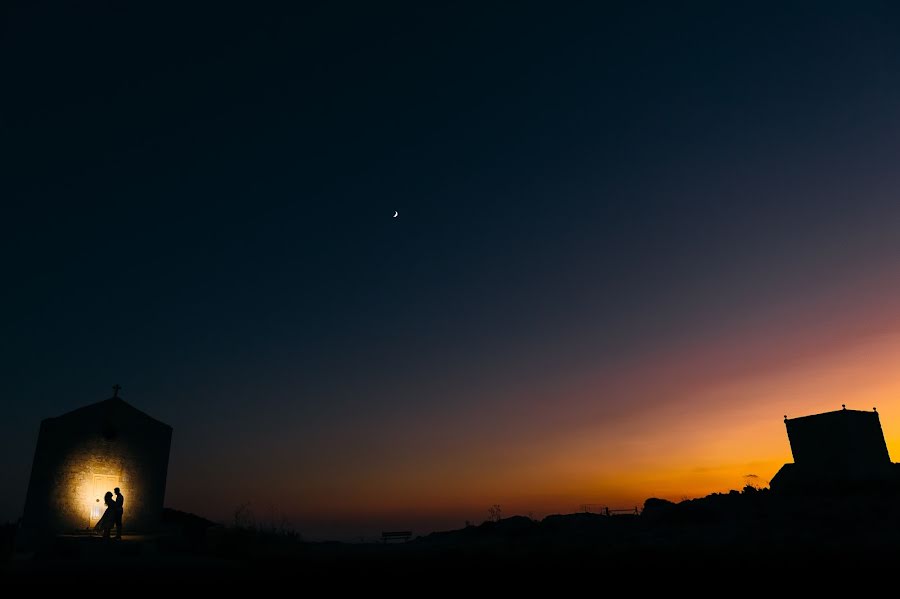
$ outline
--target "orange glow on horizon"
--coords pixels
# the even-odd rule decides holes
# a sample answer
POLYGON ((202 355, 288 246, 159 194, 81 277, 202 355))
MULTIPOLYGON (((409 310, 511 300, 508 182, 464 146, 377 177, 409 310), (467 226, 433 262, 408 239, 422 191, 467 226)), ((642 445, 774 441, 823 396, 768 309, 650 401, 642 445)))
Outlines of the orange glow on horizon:
MULTIPOLYGON (((765 487, 783 463, 792 461, 782 415, 797 416, 847 408, 868 410, 877 405, 891 458, 900 461, 900 378, 895 375, 900 358, 900 326, 890 326, 891 334, 864 333, 802 338, 803 346, 782 337, 773 348, 763 334, 745 337, 739 351, 723 351, 714 344, 657 355, 618 371, 553 381, 544 388, 526 389, 475 418, 462 418, 451 410, 411 414, 410 419, 420 424, 401 439, 362 436, 352 447, 335 449, 322 440, 322 451, 333 450, 326 461, 314 453, 299 456, 295 471, 303 477, 278 479, 276 471, 261 470, 251 487, 262 492, 246 499, 264 507, 273 492, 280 498, 278 509, 301 523, 319 520, 402 523, 416 518, 437 528, 461 525, 463 519, 485 520, 489 505, 501 503, 504 515, 576 512, 583 503, 619 508, 639 506, 651 496, 675 501, 743 487, 749 482, 765 487), (621 399, 601 405, 596 398, 605 394, 621 399)), ((202 489, 186 489, 198 503, 215 503, 202 489)), ((220 513, 228 514, 233 506, 220 504, 220 513)))

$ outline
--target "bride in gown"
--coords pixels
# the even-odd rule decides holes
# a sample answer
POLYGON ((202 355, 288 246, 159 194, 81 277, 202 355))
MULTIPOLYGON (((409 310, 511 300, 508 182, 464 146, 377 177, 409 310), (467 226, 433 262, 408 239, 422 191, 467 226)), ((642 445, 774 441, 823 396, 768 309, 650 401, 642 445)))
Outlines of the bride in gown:
POLYGON ((103 531, 103 538, 109 538, 111 528, 115 525, 117 507, 112 498, 112 493, 107 491, 104 497, 104 502, 106 506, 106 509, 103 515, 94 527, 96 531, 103 531))

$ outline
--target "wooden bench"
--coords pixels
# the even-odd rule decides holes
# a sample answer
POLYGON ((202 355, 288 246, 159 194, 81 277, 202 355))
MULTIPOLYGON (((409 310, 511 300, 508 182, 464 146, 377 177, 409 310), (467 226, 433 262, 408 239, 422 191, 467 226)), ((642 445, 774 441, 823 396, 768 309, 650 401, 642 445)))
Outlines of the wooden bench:
POLYGON ((385 531, 381 533, 381 538, 382 542, 387 543, 392 540, 401 540, 404 542, 408 541, 412 536, 412 531, 385 531))

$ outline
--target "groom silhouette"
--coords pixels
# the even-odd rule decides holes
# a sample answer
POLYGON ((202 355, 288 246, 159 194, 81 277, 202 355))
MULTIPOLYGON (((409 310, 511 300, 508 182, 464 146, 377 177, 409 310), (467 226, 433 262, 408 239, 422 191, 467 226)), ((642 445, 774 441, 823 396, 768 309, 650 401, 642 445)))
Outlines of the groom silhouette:
POLYGON ((114 490, 116 496, 115 500, 116 510, 115 518, 116 534, 116 538, 121 540, 122 526, 122 519, 123 513, 124 497, 119 488, 117 486, 114 490))

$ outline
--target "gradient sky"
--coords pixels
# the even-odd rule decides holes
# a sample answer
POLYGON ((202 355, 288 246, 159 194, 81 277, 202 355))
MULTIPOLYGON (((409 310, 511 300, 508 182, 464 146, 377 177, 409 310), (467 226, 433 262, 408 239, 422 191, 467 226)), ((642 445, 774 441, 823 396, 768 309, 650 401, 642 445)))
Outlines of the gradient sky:
POLYGON ((58 9, 27 1, 0 8, 2 206, 0 324, 0 478, 0 519, 15 519, 21 511, 39 420, 108 397, 115 382, 128 402, 174 427, 166 505, 223 520, 248 500, 260 518, 284 514, 312 538, 350 536, 400 526, 422 532, 482 520, 495 502, 508 514, 570 512, 585 502, 628 508, 651 496, 679 499, 743 486, 751 473, 764 485, 791 456, 781 417, 840 408, 879 409, 891 456, 900 460, 900 14, 896 3, 778 5, 604 6, 335 3, 291 9, 198 10, 74 5, 58 9))

